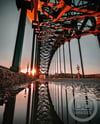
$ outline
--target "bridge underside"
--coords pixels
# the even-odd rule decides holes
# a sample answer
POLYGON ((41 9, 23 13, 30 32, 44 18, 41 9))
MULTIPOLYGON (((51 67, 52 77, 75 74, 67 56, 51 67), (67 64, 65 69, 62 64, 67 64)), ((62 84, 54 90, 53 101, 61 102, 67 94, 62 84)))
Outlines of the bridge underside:
POLYGON ((99 0, 95 1, 91 0, 76 0, 78 1, 70 0, 64 0, 58 1, 56 0, 52 2, 54 3, 50 3, 50 1, 48 1, 42 0, 43 3, 42 8, 42 12, 41 10, 38 14, 39 20, 37 31, 37 40, 39 44, 40 52, 40 62, 39 64, 40 68, 40 72, 44 73, 48 73, 48 72, 52 58, 54 54, 59 47, 66 42, 70 42, 70 40, 76 38, 76 39, 80 39, 81 36, 89 35, 90 34, 97 35, 98 37, 98 41, 100 41, 99 35, 100 31, 100 7, 98 3, 100 3, 100 1, 99 0))
MULTIPOLYGON (((27 15, 31 21, 32 22, 32 26, 34 29, 34 33, 36 34, 36 50, 35 65, 37 66, 38 70, 39 73, 48 74, 49 69, 50 65, 52 59, 54 54, 58 48, 66 42, 70 42, 71 40, 75 38, 79 40, 81 37, 87 35, 92 34, 97 36, 99 44, 100 46, 100 0, 53 0, 34 0, 28 1, 28 3, 23 4, 20 0, 16 0, 17 2, 17 7, 23 9, 24 8, 28 9, 27 15)), ((17 60, 13 59, 13 63, 12 67, 19 67, 20 64, 21 50, 20 53, 14 53, 16 59, 16 54, 19 55, 17 60), (15 62, 18 61, 18 63, 15 62)), ((80 58, 81 56, 81 50, 79 47, 80 53, 80 58)), ((24 36, 24 27, 22 27, 23 29, 23 34, 24 36)), ((33 60, 31 64, 33 67, 33 60)), ((81 60, 81 65, 82 63, 82 58, 81 60)), ((23 41, 23 36, 22 37, 21 41, 22 39, 23 41)), ((22 24, 20 25, 24 25, 26 24, 22 24)), ((22 42, 21 46, 23 44, 22 42)), ((34 36, 35 38, 35 35, 33 35, 34 36)), ((80 43, 79 46, 80 48, 80 43)), ((32 55, 33 57, 33 52, 32 55)))

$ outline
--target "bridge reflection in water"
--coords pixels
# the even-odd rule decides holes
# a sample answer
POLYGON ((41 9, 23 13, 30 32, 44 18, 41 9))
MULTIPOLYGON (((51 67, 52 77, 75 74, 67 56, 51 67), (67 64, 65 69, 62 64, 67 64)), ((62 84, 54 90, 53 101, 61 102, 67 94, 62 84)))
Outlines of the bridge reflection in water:
POLYGON ((76 83, 65 83, 55 82, 57 83, 51 82, 32 82, 31 84, 19 93, 17 95, 13 93, 8 98, 4 106, 2 108, 0 105, 0 124, 55 124, 53 123, 60 124, 82 124, 80 123, 87 124, 99 124, 100 107, 99 89, 98 89, 99 84, 95 85, 95 87, 92 85, 85 83, 80 82, 80 84, 76 83), (93 114, 94 112, 94 116, 90 119, 89 119, 93 114), (75 115, 73 118, 73 114, 75 115))

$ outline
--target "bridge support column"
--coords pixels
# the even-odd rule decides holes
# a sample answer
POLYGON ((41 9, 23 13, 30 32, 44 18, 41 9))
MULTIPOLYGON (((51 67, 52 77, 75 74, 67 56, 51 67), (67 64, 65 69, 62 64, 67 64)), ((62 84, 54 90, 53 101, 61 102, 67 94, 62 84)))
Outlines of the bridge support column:
MULTIPOLYGON (((56 69, 56 57, 55 57, 55 60, 54 60, 55 61, 55 73, 54 73, 56 78, 56 72, 58 72, 56 71, 57 69, 56 69)), ((56 56, 56 55, 55 55, 56 56)))
POLYGON ((60 70, 60 74, 61 72, 61 55, 60 48, 60 44, 59 46, 59 58, 60 70))
POLYGON ((82 55, 80 42, 80 38, 78 38, 78 44, 80 57, 81 65, 82 73, 82 77, 85 78, 84 75, 84 71, 83 62, 82 55))
POLYGON ((35 29, 34 27, 33 34, 33 39, 32 48, 31 61, 31 72, 33 68, 33 66, 34 54, 34 50, 35 44, 34 46, 35 42, 35 29))
POLYGON ((39 57, 40 59, 39 54, 39 45, 37 41, 36 40, 36 45, 35 58, 35 62, 36 72, 36 76, 39 76, 39 57))
POLYGON ((22 52, 23 43, 24 35, 25 28, 26 18, 26 14, 27 10, 24 6, 21 10, 21 12, 19 22, 17 35, 15 47, 13 59, 12 65, 10 69, 11 70, 15 72, 18 72, 20 68, 20 64, 22 52))
POLYGON ((99 46, 100 48, 100 33, 98 33, 97 36, 99 46))
POLYGON ((66 75, 66 71, 65 60, 65 53, 64 42, 63 45, 63 55, 64 67, 64 72, 66 75))
POLYGON ((57 56, 57 75, 58 73, 58 51, 56 52, 57 56))
POLYGON ((68 41, 69 54, 70 64, 71 77, 72 78, 73 78, 73 74, 72 67, 72 61, 71 54, 70 41, 68 41))

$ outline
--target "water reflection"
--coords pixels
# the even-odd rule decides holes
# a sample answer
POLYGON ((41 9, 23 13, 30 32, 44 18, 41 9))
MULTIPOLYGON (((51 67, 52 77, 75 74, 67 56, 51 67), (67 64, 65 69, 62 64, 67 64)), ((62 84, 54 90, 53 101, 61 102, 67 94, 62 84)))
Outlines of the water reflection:
POLYGON ((0 87, 0 124, 2 123, 3 124, 12 124, 13 122, 14 114, 15 106, 16 98, 16 94, 18 94, 18 92, 19 92, 23 89, 20 85, 19 89, 17 86, 15 87, 12 88, 14 89, 10 88, 6 88, 0 87))
POLYGON ((25 89, 23 90, 16 95, 16 99, 15 108, 14 119, 13 124, 23 124, 24 123, 25 124, 26 120, 26 116, 27 104, 28 94, 26 94, 26 90, 25 89))
POLYGON ((27 85, 12 88, 14 89, 1 89, 0 92, 0 124, 53 124, 55 123, 60 124, 99 124, 100 118, 100 84, 98 83, 80 82, 70 82, 72 83, 66 82, 62 83, 58 82, 32 82, 31 84, 27 85), (90 119, 89 119, 92 115, 94 116, 90 119), (97 106, 97 111, 96 109, 97 106), (95 113, 93 112, 96 111, 95 113))
POLYGON ((6 104, 5 103, 5 108, 3 117, 3 121, 2 124, 13 124, 14 111, 15 107, 16 96, 10 96, 6 104))
POLYGON ((51 98, 49 93, 48 84, 47 82, 37 82, 36 81, 35 86, 32 98, 33 98, 32 100, 32 104, 31 119, 30 124, 52 124, 56 123, 59 124, 63 124, 63 123, 57 115, 55 109, 54 111, 54 107, 52 103, 51 98))
POLYGON ((26 120, 26 124, 29 124, 30 110, 30 106, 31 98, 31 86, 29 84, 28 89, 29 87, 28 98, 27 107, 26 120))
POLYGON ((92 83, 84 82, 86 83, 78 82, 80 83, 76 82, 71 83, 65 82, 66 83, 58 82, 50 82, 49 85, 50 93, 54 107, 56 111, 60 118, 61 119, 63 120, 64 124, 83 124, 81 123, 88 124, 99 124, 100 118, 100 100, 99 102, 100 96, 97 94, 100 94, 100 92, 98 91, 100 84, 98 83, 92 83))

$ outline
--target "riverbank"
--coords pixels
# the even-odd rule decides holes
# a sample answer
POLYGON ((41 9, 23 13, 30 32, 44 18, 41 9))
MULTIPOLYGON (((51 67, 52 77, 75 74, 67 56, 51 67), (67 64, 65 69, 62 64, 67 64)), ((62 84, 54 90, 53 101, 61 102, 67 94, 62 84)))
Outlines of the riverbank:
POLYGON ((76 79, 72 78, 48 78, 46 79, 41 80, 39 81, 50 82, 56 82, 60 83, 58 82, 63 83, 69 82, 68 83, 78 82, 76 83, 81 82, 85 83, 89 82, 90 84, 93 83, 99 83, 100 85, 100 79, 96 78, 98 79, 92 78, 83 78, 85 79, 82 78, 78 79, 74 78, 76 79))
POLYGON ((7 68, 0 66, 0 87, 11 87, 18 84, 22 84, 30 82, 35 80, 35 78, 31 76, 25 75, 27 74, 13 72, 11 71, 7 68))

